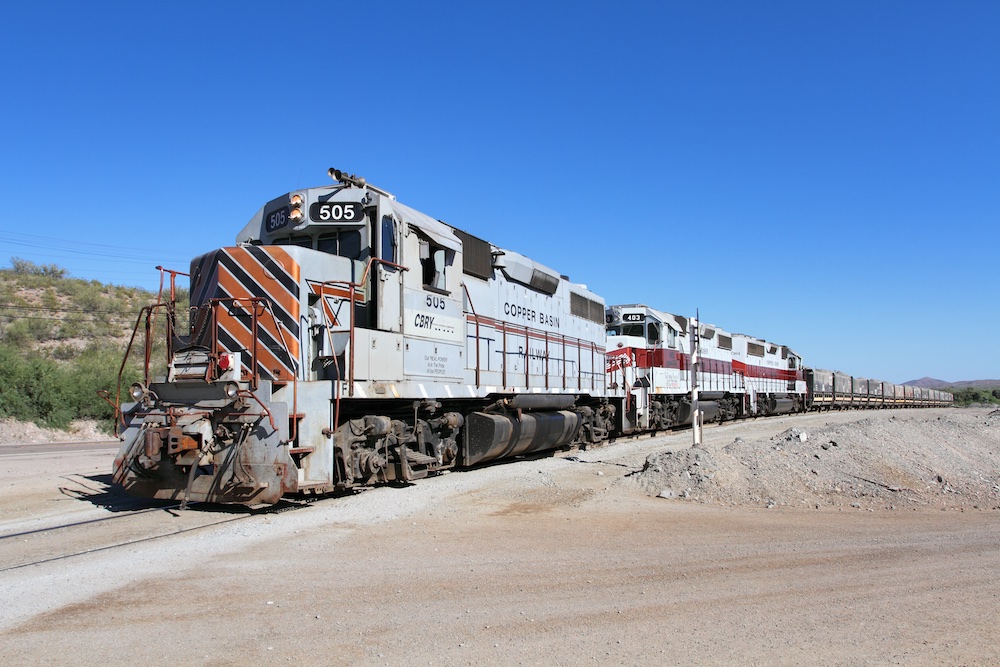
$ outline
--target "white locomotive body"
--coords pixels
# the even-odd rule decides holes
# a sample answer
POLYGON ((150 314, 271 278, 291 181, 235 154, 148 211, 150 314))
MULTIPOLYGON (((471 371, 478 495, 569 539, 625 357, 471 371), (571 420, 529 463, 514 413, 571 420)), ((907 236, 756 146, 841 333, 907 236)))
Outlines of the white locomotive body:
MULTIPOLYGON (((131 492, 161 498, 271 504, 287 492, 325 492, 379 482, 413 480, 439 470, 605 438, 612 420, 606 398, 603 299, 532 260, 497 247, 396 202, 389 193, 337 172, 341 184, 292 192, 267 203, 238 235, 236 246, 213 251, 194 260, 191 271, 191 326, 185 335, 170 328, 167 377, 148 379, 131 391, 136 402, 122 407, 123 445, 116 463, 115 480, 131 492)), ((166 303, 169 326, 177 319, 166 303)))
POLYGON ((625 397, 617 427, 622 431, 667 428, 674 425, 692 423, 692 390, 697 386, 700 393, 699 408, 703 419, 734 418, 739 415, 740 398, 735 394, 731 336, 713 325, 707 325, 640 304, 611 306, 606 312, 607 334, 607 366, 612 390, 625 397), (697 372, 691 358, 695 351, 698 359, 697 372), (697 351, 692 346, 693 338, 697 351))
POLYGON ((804 371, 799 355, 789 348, 742 334, 733 334, 733 368, 737 385, 745 395, 744 413, 751 416, 779 414, 805 410, 808 392, 804 371))

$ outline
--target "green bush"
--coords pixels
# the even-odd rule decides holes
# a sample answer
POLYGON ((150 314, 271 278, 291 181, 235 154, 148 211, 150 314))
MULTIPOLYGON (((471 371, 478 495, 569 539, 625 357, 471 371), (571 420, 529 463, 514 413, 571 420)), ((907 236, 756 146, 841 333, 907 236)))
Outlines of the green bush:
POLYGON ((28 346, 38 341, 49 340, 56 321, 39 317, 30 317, 9 321, 3 328, 0 338, 3 342, 19 346, 28 346))
POLYGON ((995 404, 1000 403, 1000 390, 980 389, 969 387, 955 389, 948 389, 954 396, 955 405, 986 404, 995 404))
POLYGON ((104 294, 101 284, 90 284, 83 287, 74 295, 73 302, 74 307, 87 311, 106 310, 105 305, 109 300, 104 294))
MULTIPOLYGON (((40 356, 25 356, 18 347, 0 343, 0 416, 35 422, 39 425, 65 429, 76 418, 103 420, 110 425, 114 417, 114 409, 97 394, 98 390, 108 391, 114 398, 123 353, 119 349, 96 342, 82 351, 72 361, 63 363, 40 356)), ((125 368, 122 381, 123 390, 142 377, 137 364, 131 364, 125 368)))
POLYGON ((24 356, 16 345, 2 344, 0 348, 0 415, 26 421, 33 421, 40 425, 61 428, 67 427, 75 416, 73 402, 66 383, 66 374, 55 361, 38 356, 24 356))
POLYGON ((13 273, 26 276, 39 276, 60 279, 66 276, 67 270, 60 267, 54 264, 44 265, 37 265, 30 261, 17 257, 12 257, 11 262, 13 273))
MULTIPOLYGON (((121 350, 103 345, 93 345, 83 351, 74 361, 72 376, 69 381, 70 389, 74 396, 74 405, 78 418, 103 419, 113 419, 113 411, 110 405, 97 394, 98 390, 108 391, 114 399, 118 381, 118 375, 123 355, 121 350)), ((122 381, 123 392, 133 383, 142 379, 140 370, 136 364, 130 364, 124 369, 122 381)))

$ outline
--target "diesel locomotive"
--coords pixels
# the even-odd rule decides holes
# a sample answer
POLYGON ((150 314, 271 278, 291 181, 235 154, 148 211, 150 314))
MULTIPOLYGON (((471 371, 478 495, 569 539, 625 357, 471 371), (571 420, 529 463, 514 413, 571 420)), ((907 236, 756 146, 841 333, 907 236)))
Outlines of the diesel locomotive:
POLYGON ((393 195, 355 176, 331 169, 332 185, 292 191, 266 203, 238 234, 233 245, 194 258, 188 275, 170 271, 170 294, 142 310, 130 345, 144 350, 144 379, 128 388, 129 401, 116 400, 121 447, 114 462, 113 480, 131 494, 154 498, 256 505, 274 503, 288 494, 322 494, 386 482, 407 482, 450 469, 564 447, 598 444, 612 437, 691 423, 817 409, 946 404, 950 395, 876 382, 802 367, 801 357, 789 348, 640 305, 610 306, 598 295, 532 259, 490 243, 399 203, 393 195), (177 312, 176 276, 189 276, 190 311, 177 312), (166 353, 157 368, 156 349, 166 353))

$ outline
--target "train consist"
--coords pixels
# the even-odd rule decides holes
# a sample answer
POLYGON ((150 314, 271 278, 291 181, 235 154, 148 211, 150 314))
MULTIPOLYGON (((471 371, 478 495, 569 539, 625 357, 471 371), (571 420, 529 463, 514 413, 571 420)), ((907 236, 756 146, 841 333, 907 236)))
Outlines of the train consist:
POLYGON ((120 450, 114 462, 114 481, 130 493, 153 498, 268 505, 288 494, 321 494, 387 482, 409 482, 441 471, 557 448, 596 444, 614 437, 691 423, 696 411, 692 399, 697 387, 697 415, 706 421, 824 409, 947 405, 950 394, 804 368, 800 357, 789 348, 640 305, 607 306, 599 295, 523 255, 498 247, 399 203, 390 193, 331 168, 334 185, 294 191, 266 203, 236 237, 236 245, 215 250, 193 260, 190 271, 190 313, 177 313, 172 271, 170 297, 143 309, 132 339, 144 338, 145 379, 128 388, 132 401, 119 405, 120 450), (164 329, 165 366, 157 370, 154 354, 158 329, 164 329))
POLYGON ((661 311, 639 304, 608 307, 607 313, 607 368, 611 397, 624 393, 622 416, 614 431, 654 430, 692 422, 692 377, 697 378, 700 411, 705 421, 772 415, 813 410, 950 406, 954 396, 938 390, 871 380, 836 372, 803 367, 801 357, 790 348, 661 311), (697 372, 693 372, 693 352, 698 358, 697 372))

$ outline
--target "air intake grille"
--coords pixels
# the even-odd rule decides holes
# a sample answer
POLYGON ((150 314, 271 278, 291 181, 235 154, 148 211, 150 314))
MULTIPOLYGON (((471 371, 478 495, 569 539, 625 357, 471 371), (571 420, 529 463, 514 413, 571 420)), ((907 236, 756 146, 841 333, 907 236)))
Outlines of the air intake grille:
POLYGON ((489 243, 460 230, 453 228, 455 234, 461 241, 463 245, 463 272, 483 279, 490 279, 492 275, 492 256, 491 247, 489 243))
POLYGON ((570 310, 571 314, 599 324, 605 324, 605 309, 603 304, 579 294, 571 291, 570 294, 570 310))

